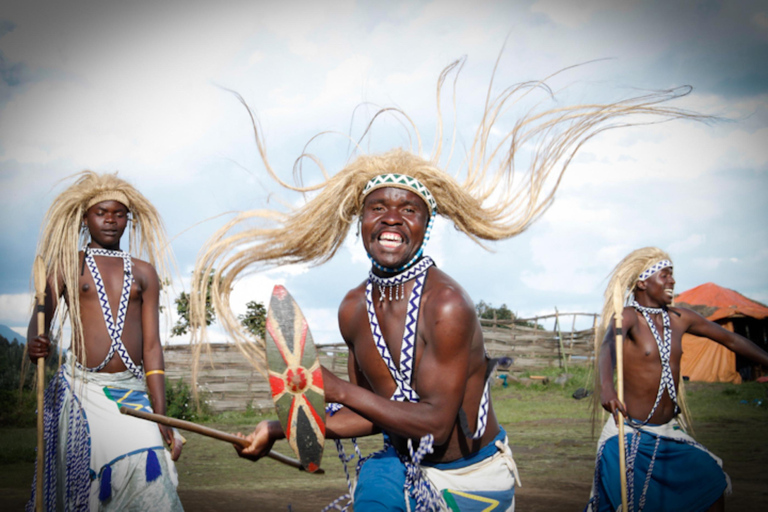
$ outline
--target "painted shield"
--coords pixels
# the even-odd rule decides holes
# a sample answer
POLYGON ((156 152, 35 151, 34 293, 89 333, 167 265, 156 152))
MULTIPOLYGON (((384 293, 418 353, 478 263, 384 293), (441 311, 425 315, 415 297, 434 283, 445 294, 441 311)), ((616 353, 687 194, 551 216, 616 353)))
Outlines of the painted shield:
POLYGON ((267 354, 270 387, 277 414, 289 444, 297 455, 304 469, 313 473, 320 469, 325 436, 325 404, 322 374, 312 336, 307 322, 298 305, 283 286, 277 285, 273 290, 266 321, 267 354))

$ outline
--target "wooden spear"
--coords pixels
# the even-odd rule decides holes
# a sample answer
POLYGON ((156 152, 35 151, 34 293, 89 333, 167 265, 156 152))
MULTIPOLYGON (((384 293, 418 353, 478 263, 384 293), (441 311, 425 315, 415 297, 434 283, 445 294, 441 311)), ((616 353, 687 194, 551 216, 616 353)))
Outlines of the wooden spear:
MULTIPOLYGON (((621 411, 617 411, 618 415, 619 447, 621 494, 622 504, 620 510, 624 512, 628 511, 626 462, 625 434, 624 433, 624 418, 621 411)), ((615 341, 616 351, 617 383, 617 392, 619 401, 623 404, 624 400, 623 352, 623 335, 622 331, 623 311, 620 311, 615 317, 616 332, 615 341)))
MULTIPOLYGON (((44 389, 45 381, 44 377, 45 365, 45 358, 37 358, 37 460, 36 493, 35 507, 37 512, 42 512, 44 507, 43 500, 44 451, 44 389)), ((33 269, 37 308, 37 336, 43 335, 45 330, 45 303, 46 271, 43 259, 38 255, 35 259, 33 269)))
MULTIPOLYGON (((128 415, 169 426, 197 433, 202 435, 234 444, 238 444, 244 448, 250 446, 250 442, 237 436, 191 422, 157 414, 140 411, 123 406, 120 406, 120 412, 128 415)), ((266 456, 287 465, 303 470, 304 469, 298 460, 283 455, 274 451, 270 451, 266 456)), ((322 474, 325 472, 321 469, 312 474, 322 474)))

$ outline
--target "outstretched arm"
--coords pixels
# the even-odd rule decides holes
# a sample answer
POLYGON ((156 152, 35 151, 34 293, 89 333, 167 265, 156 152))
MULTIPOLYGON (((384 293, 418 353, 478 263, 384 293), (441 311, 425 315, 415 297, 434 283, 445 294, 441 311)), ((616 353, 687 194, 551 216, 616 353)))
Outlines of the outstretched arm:
POLYGON ((697 336, 706 337, 751 360, 768 368, 768 352, 763 350, 750 340, 740 335, 723 328, 719 324, 709 321, 694 311, 683 308, 677 308, 689 323, 688 332, 697 336))
MULTIPOLYGON (((159 333, 159 279, 154 267, 144 262, 135 261, 134 269, 142 285, 142 313, 141 318, 142 326, 143 348, 142 356, 146 382, 153 410, 157 414, 165 415, 166 410, 164 360, 162 346, 159 333)), ((168 426, 158 424, 163 438, 171 448, 173 460, 177 460, 181 454, 182 444, 174 439, 173 430, 168 426)))

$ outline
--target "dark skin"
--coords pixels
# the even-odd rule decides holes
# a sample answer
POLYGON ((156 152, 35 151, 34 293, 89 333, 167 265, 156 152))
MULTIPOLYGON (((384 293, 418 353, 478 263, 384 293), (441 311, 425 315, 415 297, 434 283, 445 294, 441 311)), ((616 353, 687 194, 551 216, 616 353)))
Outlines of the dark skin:
MULTIPOLYGON (((159 332, 159 280, 156 271, 149 263, 132 258, 133 278, 122 336, 122 341, 133 362, 143 364, 146 372, 164 369, 164 361, 159 332)), ((86 269, 79 277, 78 286, 85 347, 85 354, 75 354, 79 362, 88 367, 94 367, 100 364, 108 353, 111 343, 91 273, 86 269)), ((120 251, 120 240, 127 226, 128 212, 126 206, 116 201, 103 201, 89 208, 83 218, 91 234, 90 247, 120 251)), ((123 283, 123 262, 121 258, 95 256, 113 314, 117 311, 123 283)), ((50 353, 50 340, 46 333, 38 335, 36 315, 32 315, 28 329, 28 350, 30 359, 35 363, 39 357, 48 357, 50 353)), ((145 378, 154 413, 165 415, 166 410, 164 374, 152 374, 145 378)), ((45 332, 48 332, 60 297, 54 297, 52 281, 50 276, 46 287, 45 310, 45 332)), ((182 444, 174 441, 173 430, 165 425, 158 425, 162 436, 171 448, 173 460, 177 460, 181 454, 182 444)), ((128 370, 119 356, 114 355, 100 372, 115 373, 128 370)), ((58 288, 66 299, 63 279, 59 278, 58 288)), ((79 269, 83 266, 84 252, 79 253, 79 269)))
MULTIPOLYGON (((407 439, 418 440, 426 434, 433 434, 435 451, 425 459, 434 462, 448 462, 472 454, 490 442, 500 430, 493 408, 489 408, 487 428, 482 438, 474 441, 464 436, 458 419, 460 407, 466 410, 470 430, 474 430, 485 381, 486 361, 481 328, 473 303, 464 290, 444 272, 432 266, 428 273, 424 286, 417 331, 413 385, 420 398, 418 403, 396 402, 389 399, 397 387, 374 344, 369 324, 365 295, 366 281, 347 293, 339 309, 340 330, 350 352, 349 383, 323 368, 326 401, 343 403, 346 407, 327 420, 326 438, 360 437, 386 431, 391 437, 395 448, 406 454, 407 439)), ((368 253, 382 266, 396 268, 410 261, 422 244, 429 215, 426 204, 415 193, 397 188, 382 188, 366 196, 361 216, 361 238, 368 253)), ((379 300, 379 289, 374 286, 373 299, 382 334, 396 365, 400 360, 400 348, 406 318, 407 300, 379 300)), ((278 421, 264 421, 247 438, 253 443, 246 449, 235 447, 241 456, 255 460, 265 455, 277 439, 285 438, 278 421)), ((405 285, 405 296, 409 296, 414 284, 412 280, 405 285)), ((374 270, 378 275, 387 276, 385 272, 374 270)))
MULTIPOLYGON (((642 421, 648 416, 656 399, 662 368, 657 344, 643 315, 632 306, 624 308, 622 317, 624 338, 623 346, 624 404, 619 401, 613 382, 613 372, 615 365, 615 330, 613 321, 602 343, 599 359, 601 386, 601 405, 616 418, 618 411, 625 416, 642 421)), ((639 305, 655 308, 665 308, 669 310, 671 333, 671 344, 670 365, 677 389, 679 383, 683 333, 687 333, 708 338, 768 368, 768 354, 746 338, 723 328, 689 309, 669 306, 672 302, 675 281, 672 266, 659 271, 644 281, 637 281, 634 293, 639 305)), ((660 404, 648 422, 655 424, 666 424, 675 417, 675 406, 665 389, 660 404)), ((651 314, 651 318, 659 334, 663 337, 662 314, 651 314)), ((723 510, 722 496, 709 510, 723 510)))

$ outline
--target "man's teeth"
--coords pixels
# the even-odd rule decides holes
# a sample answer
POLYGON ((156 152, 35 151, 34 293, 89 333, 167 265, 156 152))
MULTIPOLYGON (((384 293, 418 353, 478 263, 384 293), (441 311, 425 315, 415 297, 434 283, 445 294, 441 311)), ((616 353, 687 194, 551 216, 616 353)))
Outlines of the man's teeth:
POLYGON ((381 244, 387 247, 394 247, 402 243, 402 238, 400 235, 393 233, 384 233, 380 235, 379 240, 381 244))

